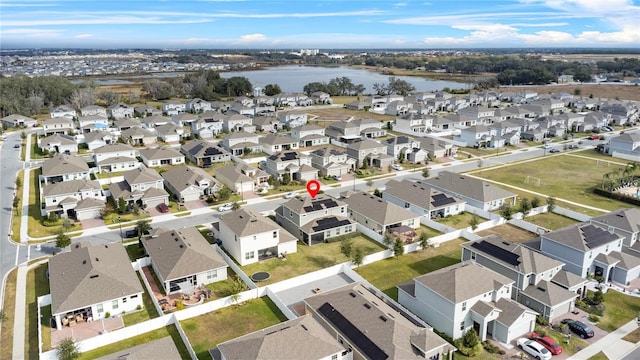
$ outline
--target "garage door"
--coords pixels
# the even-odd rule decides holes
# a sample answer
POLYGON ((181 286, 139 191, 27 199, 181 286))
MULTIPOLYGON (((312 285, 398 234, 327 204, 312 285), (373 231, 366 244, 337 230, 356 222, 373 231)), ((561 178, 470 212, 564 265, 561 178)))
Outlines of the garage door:
POLYGON ((85 220, 89 219, 98 218, 100 217, 100 209, 89 209, 85 210, 82 210, 76 211, 76 216, 77 220, 85 220))
POLYGON ((159 204, 162 203, 166 203, 168 199, 158 198, 156 199, 150 199, 145 202, 145 206, 148 207, 155 207, 159 204))
POLYGON ((198 193, 187 193, 183 194, 183 202, 194 201, 199 199, 200 198, 200 194, 198 193))

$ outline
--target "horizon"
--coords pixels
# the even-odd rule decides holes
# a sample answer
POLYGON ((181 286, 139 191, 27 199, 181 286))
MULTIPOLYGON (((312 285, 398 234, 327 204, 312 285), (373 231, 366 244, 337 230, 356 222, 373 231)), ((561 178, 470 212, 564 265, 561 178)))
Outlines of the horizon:
POLYGON ((206 0, 169 1, 119 1, 107 3, 99 1, 53 0, 9 0, 0 3, 0 49, 82 49, 105 50, 113 49, 168 50, 262 50, 319 49, 352 50, 364 49, 411 50, 556 49, 566 48, 585 49, 640 49, 640 0, 528 0, 458 1, 453 8, 448 1, 359 1, 347 2, 327 0, 304 1, 206 0))

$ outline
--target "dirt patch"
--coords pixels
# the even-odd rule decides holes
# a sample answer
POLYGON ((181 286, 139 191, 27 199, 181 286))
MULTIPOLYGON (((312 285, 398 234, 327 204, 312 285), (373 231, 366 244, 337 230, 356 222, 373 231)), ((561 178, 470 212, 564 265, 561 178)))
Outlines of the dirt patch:
POLYGON ((480 236, 496 235, 501 237, 505 239, 516 243, 520 243, 531 239, 537 235, 512 225, 508 224, 504 224, 489 229, 477 232, 476 234, 480 236))

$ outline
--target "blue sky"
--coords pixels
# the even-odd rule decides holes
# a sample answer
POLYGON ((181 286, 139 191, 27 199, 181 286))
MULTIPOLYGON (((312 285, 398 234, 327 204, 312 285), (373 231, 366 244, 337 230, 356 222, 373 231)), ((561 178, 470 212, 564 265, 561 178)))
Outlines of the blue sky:
POLYGON ((105 48, 251 48, 257 49, 340 48, 478 48, 501 47, 625 47, 640 48, 640 0, 547 0, 449 1, 299 0, 272 1, 266 0, 160 0, 0 0, 0 48, 50 47, 105 48))

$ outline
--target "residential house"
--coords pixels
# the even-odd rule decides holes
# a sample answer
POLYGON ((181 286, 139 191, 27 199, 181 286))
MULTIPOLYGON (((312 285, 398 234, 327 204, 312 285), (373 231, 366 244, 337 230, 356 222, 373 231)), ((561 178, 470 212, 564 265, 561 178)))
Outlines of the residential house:
POLYGON ((600 227, 613 230, 615 233, 623 236, 623 247, 638 248, 640 237, 640 209, 636 208, 624 208, 612 211, 604 215, 593 217, 589 220, 590 223, 600 227))
POLYGON ((471 206, 482 209, 486 211, 491 211, 499 209, 503 204, 514 205, 516 200, 517 195, 509 191, 500 188, 488 182, 465 175, 458 174, 448 171, 441 171, 436 177, 419 181, 418 183, 432 187, 449 195, 454 196, 464 201, 471 206))
POLYGON ((406 114, 412 109, 412 103, 407 102, 405 101, 398 100, 387 103, 384 109, 384 114, 396 116, 406 114))
POLYGON ((41 211, 42 216, 48 216, 52 213, 55 213, 61 217, 68 217, 80 220, 90 219, 100 217, 100 213, 104 208, 106 198, 102 188, 98 181, 92 180, 66 180, 68 181, 54 183, 43 186, 41 192, 40 197, 42 206, 41 211))
POLYGON ((78 119, 78 125, 82 133, 88 133, 94 131, 107 130, 109 126, 109 122, 108 118, 101 115, 88 115, 84 116, 80 116, 78 119))
POLYGON ((82 107, 80 110, 80 115, 81 117, 92 116, 98 116, 102 118, 108 118, 108 114, 107 111, 108 110, 103 107, 95 105, 87 105, 89 106, 82 107))
POLYGON ((420 148, 420 142, 410 137, 401 135, 401 136, 392 137, 382 142, 387 145, 387 154, 396 159, 400 159, 408 161, 415 164, 416 163, 426 162, 428 159, 428 152, 420 148))
POLYGON ((514 281, 472 261, 465 261, 416 277, 411 281, 398 286, 398 302, 420 318, 454 339, 460 338, 468 331, 476 331, 481 341, 485 341, 489 334, 495 340, 502 343, 509 343, 521 336, 526 335, 534 330, 537 313, 511 299, 511 292, 514 281))
POLYGON ((190 162, 198 166, 206 168, 210 167, 215 163, 226 162, 231 161, 231 156, 227 151, 218 145, 204 140, 196 140, 183 144, 180 150, 190 162))
POLYGON ((244 208, 226 213, 220 216, 217 228, 214 224, 214 235, 221 240, 226 251, 242 266, 275 257, 283 257, 288 254, 297 252, 297 239, 270 219, 248 209, 244 208))
POLYGON ((426 136, 428 137, 419 138, 420 148, 428 152, 433 158, 452 157, 457 153, 457 146, 451 142, 436 137, 426 136))
POLYGON ((294 359, 322 360, 326 359, 343 360, 352 360, 352 355, 347 350, 346 346, 341 344, 310 315, 304 315, 297 318, 283 322, 219 344, 213 349, 209 350, 210 354, 220 354, 220 359, 231 360, 260 359, 276 359, 282 357, 282 344, 287 344, 287 357, 294 359))
POLYGON ((361 100, 354 100, 354 101, 344 104, 345 109, 352 110, 361 111, 365 111, 370 109, 371 107, 371 103, 361 100))
POLYGON ((114 127, 121 132, 132 128, 141 128, 142 124, 137 120, 135 119, 126 118, 122 119, 118 119, 114 121, 114 127))
POLYGON ((348 205, 348 213, 350 219, 379 234, 384 235, 393 229, 402 228, 417 229, 420 225, 420 216, 406 209, 367 192, 358 192, 341 198, 341 200, 348 205))
POLYGON ((318 169, 311 166, 311 157, 296 151, 282 151, 269 156, 266 160, 266 165, 265 169, 267 173, 277 180, 282 180, 285 174, 289 176, 289 180, 301 181, 305 181, 318 178, 318 169))
POLYGON ((541 107, 541 111, 540 115, 544 115, 547 114, 552 115, 562 113, 566 110, 564 101, 559 99, 549 98, 543 98, 532 101, 528 103, 531 105, 536 105, 541 107))
POLYGON ((134 116, 143 118, 149 116, 161 115, 162 111, 155 107, 148 105, 142 105, 140 106, 134 107, 134 116))
POLYGON ((223 185, 202 169, 190 166, 183 166, 171 169, 161 174, 165 181, 166 188, 173 196, 176 200, 182 203, 196 200, 213 195, 222 189, 223 185))
POLYGON ((364 139, 364 140, 347 144, 346 151, 347 155, 357 161, 357 167, 362 167, 365 160, 368 162, 369 166, 385 169, 390 165, 394 163, 395 158, 387 155, 387 146, 376 141, 368 139, 364 139))
POLYGON ((162 232, 158 236, 140 239, 146 253, 150 257, 152 267, 165 292, 169 294, 180 292, 187 292, 191 289, 227 279, 228 265, 195 227, 189 227, 162 232))
POLYGON ((268 134, 263 137, 259 138, 259 142, 262 147, 262 151, 268 154, 273 154, 281 151, 285 151, 296 150, 298 147, 299 141, 291 137, 286 135, 272 134, 268 134))
POLYGON ((506 141, 498 135, 498 130, 492 127, 489 127, 485 125, 474 125, 460 130, 460 141, 465 142, 467 146, 485 148, 497 148, 506 146, 506 141))
POLYGON ((184 103, 172 102, 167 102, 162 105, 162 113, 168 116, 171 116, 185 113, 186 111, 186 104, 184 103))
POLYGON ((78 320, 87 321, 97 321, 110 315, 117 316, 123 313, 131 313, 144 306, 143 299, 143 288, 124 248, 121 244, 106 244, 94 245, 87 243, 77 243, 71 245, 70 251, 57 254, 49 259, 48 277, 51 295, 51 314, 55 320, 56 329, 61 329, 65 326, 75 325, 78 320))
POLYGON ((387 130, 382 127, 386 124, 385 123, 374 119, 364 118, 366 119, 354 119, 350 121, 351 124, 358 127, 360 135, 363 139, 372 138, 383 137, 387 135, 387 130))
POLYGON ((360 128, 357 124, 347 121, 333 121, 328 127, 325 131, 326 135, 340 142, 347 143, 354 142, 358 141, 362 139, 360 128))
POLYGON ((224 114, 222 125, 223 131, 230 132, 240 132, 255 133, 255 126, 253 126, 251 118, 243 115, 237 114, 224 114))
POLYGON ((328 145, 330 142, 330 138, 325 135, 325 128, 315 125, 311 124, 307 124, 299 127, 293 128, 291 130, 291 137, 297 140, 300 146, 304 147, 328 145))
POLYGON ((633 161, 640 162, 640 132, 626 132, 626 133, 610 138, 606 150, 608 154, 614 157, 633 161))
POLYGON ((185 105, 186 110, 187 112, 196 113, 201 113, 206 111, 213 110, 212 107, 211 103, 205 100, 203 100, 199 98, 193 98, 192 100, 188 101, 185 105))
POLYGON ((448 195, 427 185, 421 184, 406 179, 401 181, 393 180, 388 181, 382 194, 382 198, 389 202, 411 211, 416 214, 432 218, 443 218, 452 215, 456 215, 464 212, 466 202, 453 196, 448 195))
POLYGON ((55 183, 73 180, 90 180, 90 174, 89 167, 85 159, 81 158, 81 157, 58 153, 52 157, 44 160, 42 166, 41 182, 45 185, 55 183))
POLYGON ((239 163, 236 163, 217 168, 215 174, 215 178, 237 193, 249 192, 253 192, 256 188, 266 186, 268 182, 269 174, 257 168, 247 165, 239 163))
POLYGON ((116 183, 111 183, 109 190, 113 199, 117 204, 120 198, 124 199, 127 205, 137 205, 142 208, 154 207, 162 203, 168 204, 169 200, 169 195, 164 188, 164 180, 155 170, 141 166, 133 170, 128 171, 123 174, 124 180, 116 183))
POLYGON ((56 118, 52 118, 47 120, 42 121, 43 132, 45 136, 56 134, 64 134, 76 131, 75 130, 75 126, 73 121, 71 118, 63 117, 56 118))
POLYGON ((170 147, 163 147, 159 148, 139 149, 139 155, 144 165, 151 168, 153 167, 168 166, 180 165, 185 163, 185 156, 176 150, 170 147))
POLYGON ((181 127, 191 127, 194 122, 198 121, 199 118, 198 115, 189 113, 185 113, 183 114, 179 114, 171 116, 171 119, 173 123, 181 127))
POLYGON ((64 105, 61 105, 54 108, 50 111, 50 116, 52 119, 61 118, 66 118, 70 120, 72 120, 78 116, 76 110, 68 106, 64 105))
POLYGON ((482 124, 487 125, 491 124, 495 121, 495 117, 494 119, 496 108, 489 108, 485 106, 469 106, 458 111, 458 114, 463 115, 476 120, 476 124, 482 124))
POLYGON ((255 114, 255 109, 253 106, 253 102, 250 103, 250 106, 246 106, 241 103, 237 101, 233 102, 227 113, 230 114, 230 113, 234 113, 239 115, 248 117, 252 118, 255 114))
POLYGON ((154 144, 157 142, 157 136, 152 132, 144 128, 140 127, 132 127, 121 132, 121 137, 124 142, 130 145, 135 146, 146 146, 154 144))
POLYGON ((105 145, 112 144, 116 143, 118 141, 118 137, 110 132, 98 130, 99 131, 94 131, 84 134, 84 142, 87 146, 88 150, 92 151, 105 145))
POLYGON ((223 137, 223 139, 221 143, 222 147, 229 151, 232 155, 239 156, 244 155, 247 150, 254 153, 258 153, 262 151, 262 147, 259 142, 259 138, 257 134, 240 131, 227 134, 223 137))
POLYGON ((19 128, 34 127, 37 125, 37 121, 35 119, 17 114, 12 114, 2 118, 1 121, 2 125, 6 125, 9 127, 19 128))
POLYGON ((320 91, 315 92, 311 94, 311 100, 312 98, 314 104, 332 104, 333 102, 330 95, 324 92, 320 91))
POLYGON ((477 125, 477 119, 476 119, 464 114, 446 114, 448 115, 434 117, 433 122, 433 129, 439 131, 450 131, 456 129, 462 129, 466 127, 473 126, 477 125))
POLYGON ((278 119, 282 126, 286 127, 290 129, 301 126, 307 124, 308 119, 307 118, 307 113, 298 111, 290 111, 286 112, 279 112, 278 119))
POLYGON ((452 359, 455 347, 439 336, 432 329, 419 323, 401 309, 381 299, 361 283, 353 283, 334 289, 320 292, 310 297, 304 299, 305 313, 310 314, 335 338, 353 353, 353 359, 452 359))
POLYGON ((219 134, 223 131, 223 123, 224 115, 213 111, 208 111, 198 115, 198 120, 191 122, 191 132, 199 136, 204 139, 211 138, 219 134))
POLYGON ((109 107, 109 116, 114 119, 120 119, 131 118, 135 117, 134 111, 134 107, 127 104, 121 103, 116 104, 109 107))
POLYGON ((140 164, 137 159, 137 151, 129 145, 118 143, 108 144, 94 150, 93 159, 98 172, 119 172, 138 168, 140 164))
POLYGON ((329 238, 346 234, 356 231, 356 226, 354 222, 348 218, 348 206, 345 202, 333 198, 323 194, 319 194, 314 199, 309 196, 301 196, 292 198, 279 206, 276 210, 276 222, 307 245, 312 245, 324 242, 329 238))
POLYGON ((162 125, 155 128, 156 133, 159 138, 163 141, 167 143, 178 143, 182 139, 184 135, 184 131, 183 127, 180 127, 174 124, 165 124, 167 125, 162 125))
POLYGON ((549 322, 565 316, 574 309, 574 300, 582 294, 586 294, 586 286, 587 280, 581 278, 562 269, 566 264, 517 243, 513 243, 495 235, 491 235, 474 241, 462 244, 462 261, 472 260, 481 265, 513 280, 511 298, 537 312, 549 322), (564 280, 570 277, 577 286, 571 289, 565 287, 564 280), (559 282, 553 281, 557 275, 559 282))
POLYGON ((401 132, 408 133, 425 133, 431 131, 433 124, 433 117, 414 113, 409 113, 404 115, 396 117, 395 120, 394 130, 401 132))
POLYGON ((265 132, 275 132, 278 130, 280 123, 276 117, 268 116, 257 116, 252 119, 252 123, 258 131, 265 132))
POLYGON ((160 126, 171 124, 173 123, 170 117, 165 116, 161 115, 156 115, 152 116, 149 116, 144 118, 140 121, 143 126, 148 129, 152 131, 156 128, 160 126))
POLYGON ((78 151, 78 145, 75 139, 71 136, 64 134, 55 134, 42 138, 38 139, 38 145, 41 150, 50 153, 55 153, 76 154, 78 151))
POLYGON ((355 160, 348 157, 346 153, 331 148, 325 147, 310 152, 309 156, 311 157, 311 165, 320 171, 320 176, 341 176, 348 173, 355 168, 355 160))

